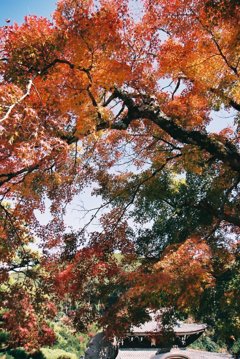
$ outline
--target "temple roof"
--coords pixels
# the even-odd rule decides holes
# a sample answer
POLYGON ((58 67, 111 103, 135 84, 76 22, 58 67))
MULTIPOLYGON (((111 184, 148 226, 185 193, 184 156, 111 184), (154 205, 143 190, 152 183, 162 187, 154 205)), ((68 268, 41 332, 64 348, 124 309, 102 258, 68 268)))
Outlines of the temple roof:
MULTIPOLYGON (((136 335, 142 335, 152 333, 158 333, 162 331, 162 329, 161 316, 157 313, 150 313, 151 320, 142 324, 138 326, 133 326, 131 329, 131 334, 136 335)), ((195 324, 197 323, 190 324, 181 322, 177 322, 177 324, 173 327, 173 331, 174 331, 176 335, 188 335, 202 332, 207 328, 207 324, 195 324)))

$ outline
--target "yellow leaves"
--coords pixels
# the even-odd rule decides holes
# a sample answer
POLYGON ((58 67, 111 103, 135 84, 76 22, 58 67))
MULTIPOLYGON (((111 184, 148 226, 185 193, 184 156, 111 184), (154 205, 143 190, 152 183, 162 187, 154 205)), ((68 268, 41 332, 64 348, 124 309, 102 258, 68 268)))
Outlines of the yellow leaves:
POLYGON ((55 172, 55 173, 51 175, 53 176, 51 176, 54 183, 54 185, 58 186, 62 184, 62 178, 60 174, 55 172))
POLYGON ((198 147, 189 145, 185 145, 183 149, 182 150, 182 157, 183 165, 186 171, 192 172, 201 175, 203 171, 204 167, 203 168, 204 159, 202 151, 198 147))
POLYGON ((239 80, 235 82, 230 90, 230 96, 236 103, 240 103, 240 82, 239 80))
POLYGON ((184 185, 186 184, 186 179, 173 173, 171 180, 171 184, 170 185, 171 191, 175 192, 175 193, 179 192, 179 188, 180 188, 184 185))
POLYGON ((85 134, 93 132, 95 130, 97 121, 96 122, 97 114, 97 109, 90 104, 78 108, 79 115, 77 120, 76 129, 77 127, 76 135, 79 136, 85 135, 85 134), (80 109, 83 111, 79 111, 80 109))

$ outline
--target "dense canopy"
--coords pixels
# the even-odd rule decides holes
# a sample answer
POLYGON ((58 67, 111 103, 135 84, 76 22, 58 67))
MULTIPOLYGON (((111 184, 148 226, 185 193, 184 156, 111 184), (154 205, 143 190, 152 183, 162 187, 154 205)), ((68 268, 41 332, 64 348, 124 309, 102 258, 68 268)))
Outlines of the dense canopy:
POLYGON ((224 339, 239 335, 239 257, 240 211, 239 192, 240 169, 239 132, 240 88, 239 75, 240 51, 239 2, 235 0, 98 0, 59 0, 51 22, 43 17, 26 16, 24 24, 0 27, 0 194, 0 231, 1 327, 9 332, 9 346, 21 345, 31 350, 54 340, 54 334, 47 321, 64 308, 71 322, 81 331, 92 322, 97 322, 108 334, 121 336, 133 324, 138 324, 147 318, 148 309, 170 308, 165 322, 170 323, 172 313, 208 320, 224 339), (64 222, 65 207, 88 186, 102 198, 102 205, 92 211, 91 221, 99 217, 100 225, 93 231, 86 226, 76 231, 68 231, 64 222), (51 217, 47 226, 40 223, 37 209, 44 212, 50 202, 51 217), (32 244, 34 240, 38 242, 38 251, 32 244))

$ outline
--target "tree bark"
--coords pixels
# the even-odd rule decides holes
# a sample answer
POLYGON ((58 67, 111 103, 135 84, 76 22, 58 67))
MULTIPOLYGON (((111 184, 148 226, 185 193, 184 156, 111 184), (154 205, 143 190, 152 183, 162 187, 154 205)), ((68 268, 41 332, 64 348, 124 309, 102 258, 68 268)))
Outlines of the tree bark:
POLYGON ((140 119, 147 119, 154 123, 168 134, 174 139, 184 144, 189 144, 197 146, 202 150, 206 151, 216 158, 229 166, 234 171, 240 172, 240 154, 234 144, 223 141, 216 136, 211 135, 206 132, 185 129, 176 123, 174 120, 163 113, 157 104, 146 103, 140 104, 136 104, 131 96, 125 92, 116 89, 114 93, 115 97, 121 99, 129 111, 123 119, 112 124, 107 123, 103 123, 99 126, 102 128, 110 128, 122 130, 127 128, 133 120, 140 119))
POLYGON ((115 359, 117 356, 118 352, 118 348, 111 343, 105 336, 103 332, 96 334, 90 341, 86 350, 84 359, 115 359))

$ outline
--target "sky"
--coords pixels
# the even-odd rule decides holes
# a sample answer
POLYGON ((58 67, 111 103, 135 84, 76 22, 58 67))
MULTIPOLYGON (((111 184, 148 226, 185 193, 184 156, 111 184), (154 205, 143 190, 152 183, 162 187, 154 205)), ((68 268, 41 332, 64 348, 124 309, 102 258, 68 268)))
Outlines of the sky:
POLYGON ((22 23, 24 20, 24 16, 29 15, 36 15, 51 18, 51 15, 56 7, 56 0, 0 0, 0 25, 2 26, 6 24, 6 20, 9 19, 11 20, 10 24, 15 23, 13 22, 22 23))

